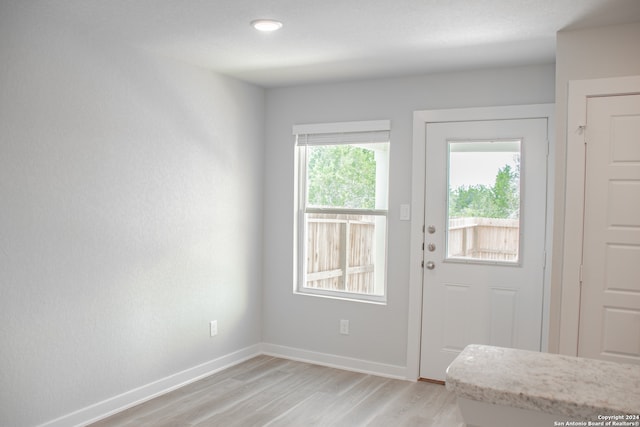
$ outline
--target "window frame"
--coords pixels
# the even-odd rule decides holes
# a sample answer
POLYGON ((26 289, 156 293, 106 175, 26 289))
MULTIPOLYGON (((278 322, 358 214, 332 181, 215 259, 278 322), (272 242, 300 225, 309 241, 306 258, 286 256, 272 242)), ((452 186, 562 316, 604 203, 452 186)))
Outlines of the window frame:
MULTIPOLYGON (((385 120, 371 121, 330 123, 302 125, 293 125, 293 133, 295 137, 294 152, 295 176, 294 181, 295 204, 294 225, 294 294, 315 296, 361 302, 387 304, 387 274, 388 220, 389 158, 390 146, 390 120, 385 120), (383 252, 374 261, 374 269, 382 268, 379 278, 374 275, 375 289, 381 289, 382 294, 371 294, 307 287, 307 235, 308 229, 306 216, 310 214, 365 215, 384 219, 384 230, 375 233, 374 238, 383 237, 383 247, 375 250, 383 252), (364 145, 368 143, 385 143, 387 152, 385 176, 384 208, 367 209, 312 207, 307 206, 307 146, 350 145, 364 145), (369 134, 376 138, 386 135, 383 140, 365 141, 369 134), (383 280, 380 285, 376 280, 383 280), (379 262, 384 263, 380 268, 379 262), (310 138, 315 140, 309 143, 310 138), (383 233, 382 237, 377 235, 383 233)), ((349 268, 347 264, 341 274, 347 279, 349 268)), ((348 254, 348 249, 344 246, 344 256, 348 254)))

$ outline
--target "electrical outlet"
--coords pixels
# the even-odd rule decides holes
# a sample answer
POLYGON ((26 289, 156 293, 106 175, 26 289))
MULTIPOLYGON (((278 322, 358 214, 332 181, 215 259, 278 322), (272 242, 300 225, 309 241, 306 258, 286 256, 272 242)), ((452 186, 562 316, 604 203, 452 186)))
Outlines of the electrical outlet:
POLYGON ((347 335, 349 335, 349 320, 345 320, 343 319, 341 320, 340 321, 340 334, 347 335))
POLYGON ((212 337, 217 335, 218 333, 218 327, 217 320, 214 320, 210 322, 210 336, 212 337))

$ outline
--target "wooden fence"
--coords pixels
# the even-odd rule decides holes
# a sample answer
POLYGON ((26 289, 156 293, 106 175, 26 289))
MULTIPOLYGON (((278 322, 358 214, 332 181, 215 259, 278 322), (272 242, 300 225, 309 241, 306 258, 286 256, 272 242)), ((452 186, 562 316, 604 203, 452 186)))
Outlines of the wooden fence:
MULTIPOLYGON (((334 290, 358 293, 374 293, 374 255, 372 250, 375 237, 375 224, 373 216, 349 215, 309 214, 307 221, 307 281, 306 286, 318 289, 334 290)), ((519 219, 467 218, 452 218, 449 225, 448 257, 496 261, 517 261, 519 245, 519 219)))
POLYGON ((310 214, 307 220, 307 281, 306 286, 315 288, 360 293, 374 293, 374 275, 373 244, 375 236, 375 225, 373 216, 356 215, 346 215, 310 214))
POLYGON ((468 218, 451 218, 449 224, 448 256, 458 258, 468 258, 480 260, 501 261, 517 261, 519 245, 519 219, 468 218))

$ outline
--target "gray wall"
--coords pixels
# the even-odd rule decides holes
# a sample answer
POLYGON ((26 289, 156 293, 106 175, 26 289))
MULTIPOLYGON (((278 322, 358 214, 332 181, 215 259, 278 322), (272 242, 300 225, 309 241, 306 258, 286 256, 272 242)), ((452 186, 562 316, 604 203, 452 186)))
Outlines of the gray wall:
POLYGON ((407 334, 409 222, 399 222, 399 205, 411 200, 412 114, 413 110, 552 102, 554 98, 554 65, 482 70, 419 77, 276 89, 265 90, 196 68, 161 59, 98 37, 91 29, 73 27, 42 2, 2 2, 0 12, 0 425, 29 426, 42 423, 260 342, 405 367, 407 334), (392 119, 388 282, 389 302, 384 306, 293 295, 293 140, 290 129, 294 123, 392 119), (338 335, 338 319, 351 319, 351 335, 338 335), (218 319, 220 336, 208 337, 208 321, 218 319))
POLYGON ((399 220, 400 204, 411 202, 412 113, 416 110, 554 102, 554 65, 550 65, 470 71, 409 78, 376 80, 347 83, 273 89, 267 91, 264 208, 264 238, 263 341, 267 343, 404 367, 406 360, 408 312, 410 222, 399 220), (293 124, 390 118, 392 122, 387 276, 388 304, 383 306, 293 294, 293 141, 291 133, 293 124), (338 333, 339 319, 350 319, 350 335, 344 336, 338 333))
POLYGON ((0 426, 33 426, 261 341, 261 260, 264 103, 264 90, 210 72, 162 60, 94 37, 89 29, 71 27, 41 2, 3 2, 0 12, 0 426), (220 335, 209 338, 208 321, 218 319, 220 335))
POLYGON ((556 162, 554 234, 552 287, 551 292, 550 335, 549 350, 557 353, 559 345, 560 311, 562 284, 564 218, 566 148, 567 128, 567 107, 568 81, 575 80, 640 75, 640 23, 636 23, 570 31, 560 31, 557 36, 556 97, 556 162))

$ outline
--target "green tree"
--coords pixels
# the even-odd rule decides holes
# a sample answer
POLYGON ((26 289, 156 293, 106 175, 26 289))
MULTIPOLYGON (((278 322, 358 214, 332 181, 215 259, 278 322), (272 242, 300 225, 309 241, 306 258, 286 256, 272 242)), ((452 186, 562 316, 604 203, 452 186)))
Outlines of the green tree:
POLYGON ((451 217, 491 217, 492 197, 491 189, 484 185, 475 185, 470 187, 464 186, 460 187, 450 192, 450 204, 449 208, 451 217))
POLYGON ((506 165, 499 170, 496 176, 495 183, 492 189, 493 203, 493 218, 513 218, 518 216, 519 202, 519 192, 517 186, 516 179, 519 178, 509 165, 506 165))
POLYGON ((514 172, 510 165, 506 165, 497 172, 494 185, 490 187, 485 185, 463 186, 454 189, 450 189, 449 206, 449 217, 474 217, 497 218, 517 218, 519 215, 519 165, 514 172))
POLYGON ((317 206, 355 208, 375 209, 375 190, 376 168, 375 156, 372 150, 350 145, 332 145, 328 146, 314 146, 308 148, 308 205, 317 206))

